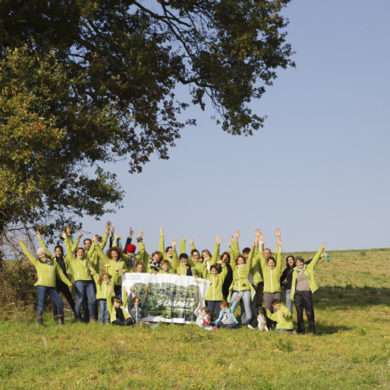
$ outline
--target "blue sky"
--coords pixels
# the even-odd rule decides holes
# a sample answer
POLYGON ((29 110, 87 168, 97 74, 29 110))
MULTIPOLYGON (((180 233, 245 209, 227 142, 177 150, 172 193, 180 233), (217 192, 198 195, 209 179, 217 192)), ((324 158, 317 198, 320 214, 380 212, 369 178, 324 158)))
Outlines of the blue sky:
POLYGON ((216 234, 228 240, 233 230, 240 228, 243 244, 251 241, 256 227, 262 228, 269 244, 273 246, 272 231, 277 225, 282 229, 285 250, 314 250, 323 241, 331 249, 388 247, 390 240, 390 181, 387 176, 390 165, 390 122, 388 118, 390 97, 390 22, 390 2, 386 0, 365 1, 361 0, 293 0, 285 12, 290 19, 289 40, 295 51, 296 68, 279 72, 279 77, 261 100, 252 103, 259 114, 268 116, 264 128, 252 137, 233 137, 223 132, 210 117, 214 113, 194 111, 198 120, 198 126, 184 130, 168 161, 153 159, 139 176, 127 174, 127 162, 118 163, 111 168, 120 176, 120 181, 127 194, 122 207, 116 214, 105 216, 102 221, 85 220, 85 231, 100 232, 103 228, 103 221, 109 218, 124 236, 129 225, 144 231, 146 244, 152 249, 157 245, 159 226, 164 226, 168 240, 184 238, 195 240, 199 247, 210 247, 216 234))

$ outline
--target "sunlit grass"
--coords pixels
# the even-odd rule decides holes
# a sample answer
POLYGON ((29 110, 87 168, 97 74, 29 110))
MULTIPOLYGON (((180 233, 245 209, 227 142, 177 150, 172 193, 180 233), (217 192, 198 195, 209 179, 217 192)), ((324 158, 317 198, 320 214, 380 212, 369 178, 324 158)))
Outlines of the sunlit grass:
POLYGON ((248 329, 204 331, 194 326, 163 325, 152 327, 117 328, 109 326, 74 324, 68 323, 63 327, 55 326, 48 313, 45 328, 34 325, 32 309, 22 313, 9 312, 2 316, 9 319, 0 323, 0 387, 6 389, 62 388, 77 389, 95 388, 100 389, 266 389, 390 389, 390 250, 334 252, 330 263, 321 263, 318 268, 318 278, 322 288, 316 295, 316 313, 319 334, 315 336, 303 336, 272 333, 259 333, 248 329))

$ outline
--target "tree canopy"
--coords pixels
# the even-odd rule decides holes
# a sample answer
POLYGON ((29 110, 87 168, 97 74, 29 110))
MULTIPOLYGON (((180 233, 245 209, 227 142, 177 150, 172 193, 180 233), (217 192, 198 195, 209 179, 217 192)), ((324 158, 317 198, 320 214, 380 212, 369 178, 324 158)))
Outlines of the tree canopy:
POLYGON ((216 120, 223 130, 234 135, 250 135, 263 126, 264 117, 256 114, 249 106, 253 98, 260 98, 276 77, 278 69, 293 66, 291 46, 285 41, 287 21, 281 12, 290 0, 151 0, 147 1, 115 0, 32 0, 3 0, 0 6, 0 233, 8 224, 38 222, 49 219, 63 221, 75 214, 101 216, 109 206, 119 206, 123 193, 114 175, 104 169, 104 163, 127 157, 130 172, 139 172, 154 153, 165 159, 184 127, 195 123, 195 119, 186 117, 185 110, 190 104, 204 109, 210 105, 217 113, 216 120), (180 100, 176 89, 186 85, 189 93, 187 101, 180 100))

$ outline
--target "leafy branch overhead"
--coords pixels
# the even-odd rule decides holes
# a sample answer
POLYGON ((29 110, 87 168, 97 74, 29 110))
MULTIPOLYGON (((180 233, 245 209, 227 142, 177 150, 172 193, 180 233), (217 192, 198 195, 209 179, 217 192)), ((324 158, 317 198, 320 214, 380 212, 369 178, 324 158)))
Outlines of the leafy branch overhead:
POLYGON ((18 2, 7 0, 0 3, 0 185, 0 208, 4 225, 62 212, 96 215, 104 214, 106 204, 118 204, 123 195, 114 176, 99 168, 94 175, 90 165, 106 163, 126 156, 131 172, 139 172, 154 152, 165 159, 183 127, 196 123, 193 118, 185 118, 185 110, 190 103, 203 108, 210 104, 218 113, 217 120, 224 131, 237 135, 250 135, 262 126, 264 119, 253 112, 249 105, 253 98, 259 98, 276 77, 277 69, 292 66, 292 48, 286 41, 286 20, 281 13, 289 0, 228 0, 82 1, 73 0, 18 2), (190 99, 183 102, 176 94, 181 86, 188 88, 190 99))

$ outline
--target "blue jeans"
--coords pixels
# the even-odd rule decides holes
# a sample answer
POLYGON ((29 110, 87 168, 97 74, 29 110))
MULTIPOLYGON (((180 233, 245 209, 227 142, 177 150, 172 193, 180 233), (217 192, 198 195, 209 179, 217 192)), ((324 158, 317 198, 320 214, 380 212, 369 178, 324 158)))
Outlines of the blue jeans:
MULTIPOLYGON (((96 297, 94 283, 91 281, 76 281, 74 285, 76 294, 75 310, 77 319, 80 320, 82 319, 81 314, 81 308, 87 306, 88 308, 89 318, 95 319, 96 309, 96 297)), ((85 321, 88 321, 88 318, 84 318, 85 321)))
POLYGON ((252 317, 251 302, 251 294, 250 290, 245 290, 247 291, 234 291, 232 295, 231 301, 232 303, 231 307, 231 311, 234 312, 238 304, 239 303, 240 303, 241 311, 241 324, 243 325, 247 325, 250 321, 252 317))
POLYGON ((107 302, 105 299, 99 299, 98 302, 98 321, 101 323, 105 324, 109 322, 109 315, 108 311, 107 302))
POLYGON ((285 295, 285 300, 286 306, 289 310, 292 314, 293 312, 293 302, 291 301, 290 294, 291 290, 289 289, 284 291, 285 295))
POLYGON ((64 305, 61 297, 55 288, 51 287, 41 286, 37 286, 37 306, 36 308, 37 316, 41 317, 44 311, 46 292, 50 295, 51 302, 55 308, 56 313, 59 317, 64 315, 64 305))

